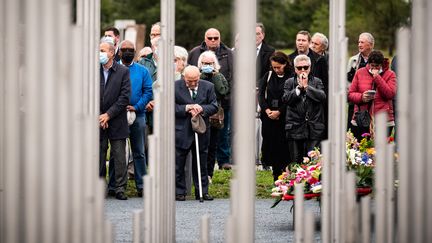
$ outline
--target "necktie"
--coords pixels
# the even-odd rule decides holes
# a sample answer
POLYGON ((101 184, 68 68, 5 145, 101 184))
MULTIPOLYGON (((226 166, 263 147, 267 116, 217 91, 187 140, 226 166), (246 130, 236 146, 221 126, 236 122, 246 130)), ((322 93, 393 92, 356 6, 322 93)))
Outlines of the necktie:
POLYGON ((197 93, 196 89, 192 89, 192 99, 195 100, 197 95, 197 93))

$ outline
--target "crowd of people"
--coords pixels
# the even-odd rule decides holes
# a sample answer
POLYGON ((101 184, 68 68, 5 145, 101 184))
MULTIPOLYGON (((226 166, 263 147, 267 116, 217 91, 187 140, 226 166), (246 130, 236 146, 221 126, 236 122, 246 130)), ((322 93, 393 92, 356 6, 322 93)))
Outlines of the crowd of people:
MULTIPOLYGON (((257 119, 257 136, 258 152, 255 164, 272 169, 274 180, 292 163, 301 163, 309 151, 320 146, 321 141, 328 138, 328 100, 329 94, 328 39, 323 33, 316 33, 312 36, 308 31, 302 30, 297 33, 295 51, 288 55, 265 43, 265 26, 261 23, 256 23, 256 59, 257 119)), ((233 165, 231 154, 232 115, 231 104, 234 79, 234 59, 237 46, 230 48, 222 42, 222 36, 216 28, 209 28, 204 34, 204 41, 189 51, 180 46, 175 46, 173 55, 175 70, 175 141, 176 201, 185 201, 187 195, 185 168, 188 160, 192 160, 192 174, 196 200, 213 200, 208 189, 217 163, 219 169, 231 169, 233 165)), ((125 189, 128 172, 126 151, 131 150, 130 172, 134 175, 138 197, 143 195, 143 180, 148 162, 146 138, 152 132, 153 122, 152 115, 154 104, 152 89, 157 80, 158 42, 161 35, 161 23, 156 23, 151 27, 150 36, 151 46, 136 51, 134 44, 129 40, 120 41, 119 31, 113 27, 107 28, 100 42, 100 177, 106 178, 106 159, 109 142, 110 149, 108 195, 126 201, 125 189)), ((389 60, 379 51, 374 49, 374 38, 369 32, 359 34, 358 45, 359 53, 349 59, 347 71, 349 109, 348 110, 347 126, 359 140, 363 133, 373 133, 373 114, 383 111, 388 113, 388 133, 394 133, 395 124, 394 107, 397 86, 395 73, 389 67, 389 60)))

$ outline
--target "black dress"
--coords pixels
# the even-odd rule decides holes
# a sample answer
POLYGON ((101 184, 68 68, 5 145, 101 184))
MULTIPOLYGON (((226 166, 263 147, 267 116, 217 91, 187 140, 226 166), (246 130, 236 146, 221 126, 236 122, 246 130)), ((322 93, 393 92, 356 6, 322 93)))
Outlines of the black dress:
POLYGON ((288 156, 289 154, 285 136, 285 122, 286 104, 283 104, 282 99, 285 81, 292 75, 285 73, 283 77, 279 77, 275 72, 271 72, 270 80, 268 80, 269 73, 265 74, 260 81, 259 91, 259 95, 258 99, 261 110, 260 118, 262 122, 262 146, 261 151, 263 164, 268 165, 273 167, 273 175, 275 180, 280 175, 288 164, 288 156), (265 111, 266 109, 277 110, 281 113, 278 120, 274 120, 269 118, 265 111))

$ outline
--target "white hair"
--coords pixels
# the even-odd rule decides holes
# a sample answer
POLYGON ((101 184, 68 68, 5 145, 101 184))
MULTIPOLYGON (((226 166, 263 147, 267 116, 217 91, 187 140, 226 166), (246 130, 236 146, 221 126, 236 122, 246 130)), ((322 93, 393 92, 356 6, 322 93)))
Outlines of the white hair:
POLYGON ((315 37, 315 36, 320 38, 321 40, 322 45, 326 48, 324 49, 327 50, 329 44, 328 39, 325 35, 319 32, 316 32, 313 36, 312 38, 315 37))
POLYGON ((122 42, 121 40, 119 47, 121 48, 124 43, 129 43, 133 45, 134 50, 136 50, 135 44, 131 41, 129 40, 123 40, 122 42))
POLYGON ((214 63, 213 67, 214 67, 216 71, 219 71, 220 69, 220 65, 217 57, 213 51, 212 51, 209 50, 202 53, 201 54, 198 59, 198 68, 201 69, 202 65, 201 61, 204 57, 208 57, 213 59, 214 63))
POLYGON ((188 53, 186 49, 180 46, 174 46, 174 56, 175 58, 179 58, 181 59, 185 62, 185 66, 187 65, 188 53))
POLYGON ((368 32, 364 32, 360 34, 359 37, 359 38, 363 36, 364 37, 368 40, 369 44, 370 42, 373 48, 374 44, 374 39, 373 35, 368 32))
POLYGON ((311 62, 310 58, 307 55, 301 54, 297 56, 296 56, 294 60, 294 65, 296 68, 297 64, 301 61, 307 61, 308 65, 311 66, 311 62))

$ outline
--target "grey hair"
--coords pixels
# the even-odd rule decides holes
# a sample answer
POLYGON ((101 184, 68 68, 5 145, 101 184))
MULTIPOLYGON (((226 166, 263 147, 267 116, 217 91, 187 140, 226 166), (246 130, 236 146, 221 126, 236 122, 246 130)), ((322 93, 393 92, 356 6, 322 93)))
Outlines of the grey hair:
POLYGON ((368 32, 364 32, 360 34, 359 37, 359 39, 362 35, 363 36, 367 39, 370 44, 371 42, 372 48, 374 45, 374 39, 373 35, 368 32))
POLYGON ((175 58, 179 58, 183 60, 185 63, 185 67, 187 64, 188 54, 187 50, 183 47, 179 46, 175 45, 177 46, 174 46, 174 56, 175 58))
POLYGON ((201 60, 205 57, 209 57, 213 59, 214 61, 214 67, 216 71, 219 71, 220 69, 220 65, 217 57, 213 51, 212 51, 209 50, 202 53, 201 54, 198 59, 198 68, 201 69, 202 65, 201 60))
POLYGON ((311 62, 310 58, 307 55, 301 54, 297 56, 296 56, 294 60, 294 65, 296 68, 297 64, 301 61, 307 61, 308 65, 311 66, 311 62))
POLYGON ((104 38, 101 38, 100 44, 105 43, 109 45, 109 51, 111 51, 115 53, 115 47, 113 42, 106 39, 106 37, 102 37, 104 38))
POLYGON ((256 27, 260 27, 263 34, 264 33, 265 35, 265 28, 263 23, 259 22, 257 24, 256 22, 256 27))
POLYGON ((317 32, 312 36, 314 37, 316 36, 320 38, 323 45, 324 45, 326 51, 328 49, 329 41, 328 43, 328 38, 323 34, 319 32, 317 32))
POLYGON ((122 45, 125 43, 129 43, 133 45, 134 50, 136 50, 136 46, 135 45, 132 41, 128 40, 125 40, 121 41, 119 46, 121 50, 122 45))

